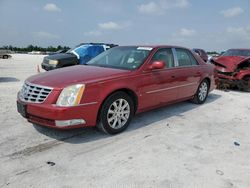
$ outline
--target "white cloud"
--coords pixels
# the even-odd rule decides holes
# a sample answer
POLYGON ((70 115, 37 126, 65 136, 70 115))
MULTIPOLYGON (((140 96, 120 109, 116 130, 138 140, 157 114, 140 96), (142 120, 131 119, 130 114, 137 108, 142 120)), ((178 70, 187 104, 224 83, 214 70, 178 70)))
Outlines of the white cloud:
POLYGON ((125 25, 121 25, 117 23, 110 21, 111 22, 99 23, 98 25, 101 29, 110 30, 117 30, 121 29, 125 27, 125 25))
POLYGON ((145 14, 160 15, 164 14, 168 9, 173 8, 186 8, 189 4, 188 0, 160 0, 156 1, 151 1, 151 2, 139 5, 138 10, 141 13, 145 14))
POLYGON ((139 7, 139 11, 140 13, 149 14, 162 14, 164 13, 164 9, 166 8, 161 7, 160 4, 158 4, 154 2, 150 2, 146 4, 141 4, 139 7))
POLYGON ((101 36, 102 34, 103 33, 97 30, 95 30, 93 31, 85 32, 84 35, 87 36, 101 36))
POLYGON ((246 26, 236 27, 230 27, 226 28, 222 31, 218 32, 208 33, 204 34, 203 37, 200 38, 198 42, 202 40, 204 41, 204 46, 206 46, 210 48, 208 49, 214 50, 218 50, 218 51, 222 50, 226 50, 230 48, 249 48, 250 38, 250 25, 246 26))
POLYGON ((241 38, 241 40, 249 40, 250 38, 250 26, 245 26, 247 27, 228 27, 226 31, 227 33, 228 34, 234 37, 241 38))
POLYGON ((49 3, 45 5, 44 8, 45 11, 54 12, 61 12, 61 9, 56 5, 52 3, 49 3))
POLYGON ((189 4, 188 0, 176 0, 175 5, 176 7, 183 8, 187 7, 189 4))
POLYGON ((235 7, 225 10, 223 10, 220 12, 224 17, 228 18, 237 16, 245 12, 244 11, 241 7, 235 7))
POLYGON ((48 32, 42 31, 38 31, 40 32, 34 32, 33 35, 38 38, 49 39, 56 39, 61 37, 58 35, 53 34, 48 32))
POLYGON ((181 37, 190 37, 195 35, 196 33, 197 32, 193 29, 182 28, 179 30, 180 31, 176 33, 178 34, 174 34, 181 37))

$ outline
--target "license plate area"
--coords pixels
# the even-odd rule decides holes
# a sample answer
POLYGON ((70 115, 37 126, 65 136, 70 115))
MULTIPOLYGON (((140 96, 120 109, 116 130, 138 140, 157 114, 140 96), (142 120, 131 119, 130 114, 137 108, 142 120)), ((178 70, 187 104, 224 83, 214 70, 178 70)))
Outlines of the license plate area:
POLYGON ((24 117, 26 118, 27 116, 27 106, 23 104, 22 104, 19 102, 17 102, 17 109, 20 114, 24 117))

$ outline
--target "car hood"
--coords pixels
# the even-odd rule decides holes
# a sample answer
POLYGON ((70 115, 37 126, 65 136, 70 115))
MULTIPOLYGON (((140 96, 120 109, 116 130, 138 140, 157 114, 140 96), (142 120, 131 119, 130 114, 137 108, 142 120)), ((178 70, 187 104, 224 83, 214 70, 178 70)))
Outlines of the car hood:
POLYGON ((77 58, 74 54, 70 53, 57 53, 59 54, 55 54, 47 56, 44 58, 51 60, 61 60, 68 59, 77 58))
POLYGON ((237 69, 238 65, 242 63, 244 61, 250 57, 236 56, 220 56, 222 57, 217 57, 212 59, 213 62, 214 60, 216 67, 216 69, 222 72, 233 72, 237 69))
POLYGON ((132 72, 128 70, 115 69, 111 68, 96 67, 98 66, 75 65, 77 66, 68 67, 54 70, 32 76, 27 79, 28 82, 35 84, 51 87, 60 89, 73 84, 82 83, 86 84, 91 83, 95 83, 106 80, 120 77, 128 74, 132 72))

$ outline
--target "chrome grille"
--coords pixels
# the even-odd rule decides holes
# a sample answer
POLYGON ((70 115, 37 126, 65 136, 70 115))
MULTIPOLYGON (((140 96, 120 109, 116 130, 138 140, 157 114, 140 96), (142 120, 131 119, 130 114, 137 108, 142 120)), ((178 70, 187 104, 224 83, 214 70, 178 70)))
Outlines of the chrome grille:
POLYGON ((31 84, 32 83, 25 82, 20 92, 19 96, 21 100, 25 102, 40 103, 44 102, 48 96, 51 92, 53 88, 43 86, 39 85, 31 84))

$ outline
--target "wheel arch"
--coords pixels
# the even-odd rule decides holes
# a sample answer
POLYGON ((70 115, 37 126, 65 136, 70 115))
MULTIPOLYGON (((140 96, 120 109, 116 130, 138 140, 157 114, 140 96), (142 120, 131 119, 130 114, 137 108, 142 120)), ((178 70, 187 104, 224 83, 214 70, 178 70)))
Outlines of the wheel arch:
POLYGON ((245 74, 242 78, 243 80, 247 78, 250 78, 250 72, 249 74, 245 74))
POLYGON ((102 107, 107 98, 113 94, 117 92, 123 92, 127 94, 129 96, 130 96, 134 103, 134 112, 136 113, 138 105, 138 97, 136 93, 131 89, 127 88, 123 87, 125 88, 122 88, 116 89, 110 92, 106 95, 105 96, 100 105, 98 110, 97 119, 97 123, 99 120, 99 118, 102 107))
POLYGON ((201 79, 198 85, 197 89, 197 91, 199 86, 205 79, 208 83, 208 88, 209 86, 208 90, 210 90, 211 82, 211 78, 210 78, 207 76, 205 76, 205 77, 201 79))
POLYGON ((208 85, 210 89, 211 81, 212 80, 208 77, 206 77, 204 78, 203 79, 201 82, 205 80, 207 81, 209 85, 208 85))

